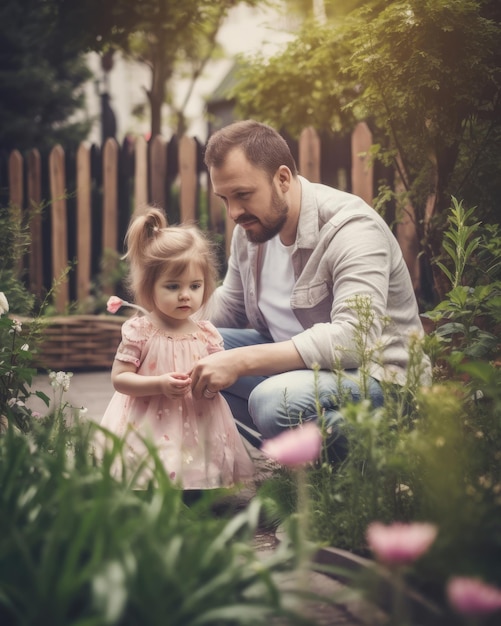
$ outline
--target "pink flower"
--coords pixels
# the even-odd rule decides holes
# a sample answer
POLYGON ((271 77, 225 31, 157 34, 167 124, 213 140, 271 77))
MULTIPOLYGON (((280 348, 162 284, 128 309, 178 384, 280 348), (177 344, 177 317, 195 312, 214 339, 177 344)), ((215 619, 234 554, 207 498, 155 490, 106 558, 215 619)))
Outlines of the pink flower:
POLYGON ((122 307, 130 307, 142 312, 144 315, 148 315, 148 311, 142 307, 138 305, 130 303, 116 296, 111 296, 107 302, 107 311, 114 314, 122 307))
POLYGON ((108 299, 107 304, 107 311, 114 314, 122 307, 124 303, 122 299, 116 296, 112 296, 108 299))
POLYGON ((264 454, 281 464, 290 467, 296 467, 318 459, 320 455, 322 444, 322 435, 317 425, 313 422, 308 422, 295 428, 285 431, 277 436, 264 442, 261 449, 264 454))
POLYGON ((447 595, 449 602, 454 609, 459 613, 470 616, 477 616, 490 614, 501 609, 501 589, 486 583, 478 579, 465 577, 454 577, 447 583, 447 595))
POLYGON ((378 560, 388 565, 401 565, 413 562, 426 552, 437 536, 438 529, 433 524, 425 523, 416 523, 406 524, 397 522, 387 526, 378 522, 374 522, 367 528, 366 538, 370 548, 378 560))

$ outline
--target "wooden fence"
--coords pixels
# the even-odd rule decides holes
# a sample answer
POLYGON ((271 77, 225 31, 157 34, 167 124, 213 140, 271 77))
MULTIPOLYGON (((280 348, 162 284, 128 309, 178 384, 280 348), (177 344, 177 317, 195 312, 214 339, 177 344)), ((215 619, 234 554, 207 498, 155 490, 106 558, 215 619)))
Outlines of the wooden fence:
MULTIPOLYGON (((53 291, 56 312, 65 313, 70 302, 86 300, 90 297, 92 282, 101 270, 101 261, 106 250, 121 254, 124 234, 134 209, 148 203, 164 208, 170 223, 195 221, 220 237, 223 247, 222 257, 227 256, 233 223, 226 219, 220 201, 212 194, 206 170, 203 165, 203 147, 196 139, 185 136, 168 142, 158 135, 148 144, 141 136, 134 140, 126 139, 121 147, 114 139, 108 139, 102 148, 82 143, 75 154, 67 154, 59 144, 44 158, 35 148, 24 156, 16 150, 7 155, 0 183, 4 196, 1 200, 25 213, 34 207, 43 207, 30 219, 31 248, 25 262, 25 275, 31 291, 40 298, 58 280, 58 287, 53 291), (75 259, 75 264, 65 278, 61 280, 67 267, 75 259)), ((359 124, 350 138, 329 144, 329 151, 313 128, 304 129, 297 142, 289 142, 301 174, 314 182, 324 182, 355 193, 371 203, 374 197, 375 174, 368 164, 367 152, 371 145, 371 134, 366 124, 359 124)), ((399 225, 397 237, 406 238, 406 226, 399 225)))

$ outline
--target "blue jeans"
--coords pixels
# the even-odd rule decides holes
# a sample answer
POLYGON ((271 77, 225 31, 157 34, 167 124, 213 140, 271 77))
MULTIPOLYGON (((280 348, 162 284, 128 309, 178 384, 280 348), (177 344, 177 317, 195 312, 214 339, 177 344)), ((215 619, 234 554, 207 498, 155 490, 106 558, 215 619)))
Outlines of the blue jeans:
MULTIPOLYGON (((341 373, 324 370, 317 371, 305 369, 290 371, 268 377, 258 376, 245 376, 240 378, 231 386, 222 391, 240 428, 241 433, 254 445, 260 446, 260 437, 265 439, 274 437, 284 430, 301 422, 319 418, 319 410, 325 417, 326 426, 331 432, 330 447, 339 448, 335 455, 343 455, 344 438, 339 436, 339 427, 342 417, 339 408, 342 401, 347 399, 356 402, 362 399, 358 370, 347 370, 341 373)), ((267 343, 271 342, 255 330, 229 329, 219 329, 224 340, 225 349, 267 343)), ((384 399, 382 387, 376 379, 370 377, 367 383, 368 387, 367 395, 373 407, 383 406, 384 399)))

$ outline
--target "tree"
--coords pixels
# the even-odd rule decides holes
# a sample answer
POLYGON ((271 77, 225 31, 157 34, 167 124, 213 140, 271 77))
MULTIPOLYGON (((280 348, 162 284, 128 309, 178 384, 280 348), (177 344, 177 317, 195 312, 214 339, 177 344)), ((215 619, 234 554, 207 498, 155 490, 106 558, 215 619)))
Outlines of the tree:
MULTIPOLYGON (((164 103, 173 99, 168 94, 169 83, 181 66, 190 73, 192 85, 201 74, 207 62, 217 50, 216 35, 230 8, 238 4, 240 0, 116 0, 87 0, 81 3, 70 0, 3 0, 0 11, 0 146, 5 149, 46 148, 58 143, 77 143, 87 136, 91 121, 75 121, 75 115, 84 105, 83 83, 92 76, 85 63, 84 53, 93 51, 107 55, 118 49, 151 69, 151 82, 146 91, 151 113, 152 136, 161 133, 161 110, 164 103)), ((177 110, 177 130, 184 131, 183 110, 177 110)), ((251 7, 267 0, 243 0, 251 7)))
MULTIPOLYGON (((168 93, 169 83, 181 65, 190 72, 192 83, 199 77, 207 62, 213 55, 216 49, 216 35, 230 8, 239 4, 241 0, 185 0, 178 2, 171 0, 144 0, 132 3, 128 0, 115 0, 114 21, 119 26, 118 31, 119 37, 111 36, 108 41, 134 60, 144 64, 151 70, 151 82, 146 92, 151 112, 151 137, 160 134, 162 129, 161 112, 163 104, 167 101, 173 102, 168 93)), ((178 122, 177 127, 180 133, 184 132, 184 123, 182 111, 177 111, 178 122)), ((264 0, 245 0, 246 5, 255 6, 264 0)))
POLYGON ((68 143, 81 141, 87 135, 90 125, 89 121, 68 121, 83 106, 84 100, 82 88, 84 83, 91 75, 81 55, 81 51, 64 32, 58 19, 57 2, 34 0, 15 0, 1 2, 0 12, 0 147, 5 150, 18 149, 23 150, 37 146, 40 150, 61 142, 68 143))
POLYGON ((239 103, 242 115, 258 117, 294 134, 308 124, 320 129, 349 131, 359 119, 368 121, 374 136, 373 156, 395 167, 406 192, 398 198, 402 210, 411 203, 414 211, 423 260, 422 293, 428 297, 441 298, 444 288, 439 281, 440 271, 429 279, 430 261, 440 259, 442 235, 452 195, 476 204, 482 200, 481 211, 487 219, 495 217, 501 190, 501 110, 500 101, 501 11, 496 0, 404 0, 393 2, 374 0, 332 24, 319 25, 308 22, 295 41, 271 60, 258 57, 243 73, 234 93, 239 103))

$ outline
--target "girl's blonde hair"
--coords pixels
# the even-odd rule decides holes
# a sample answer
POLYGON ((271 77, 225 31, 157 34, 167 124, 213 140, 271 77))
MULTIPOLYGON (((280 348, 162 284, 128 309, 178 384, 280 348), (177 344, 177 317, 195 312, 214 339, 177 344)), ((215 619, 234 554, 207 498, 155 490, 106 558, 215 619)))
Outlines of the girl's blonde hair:
POLYGON ((201 230, 193 225, 185 225, 169 226, 164 212, 159 208, 147 207, 144 211, 134 214, 125 237, 126 253, 124 257, 129 261, 129 287, 137 304, 149 310, 154 307, 153 294, 154 284, 161 275, 167 271, 174 277, 180 275, 192 263, 198 264, 204 276, 204 293, 202 305, 206 303, 216 288, 218 277, 218 262, 214 246, 201 230))

